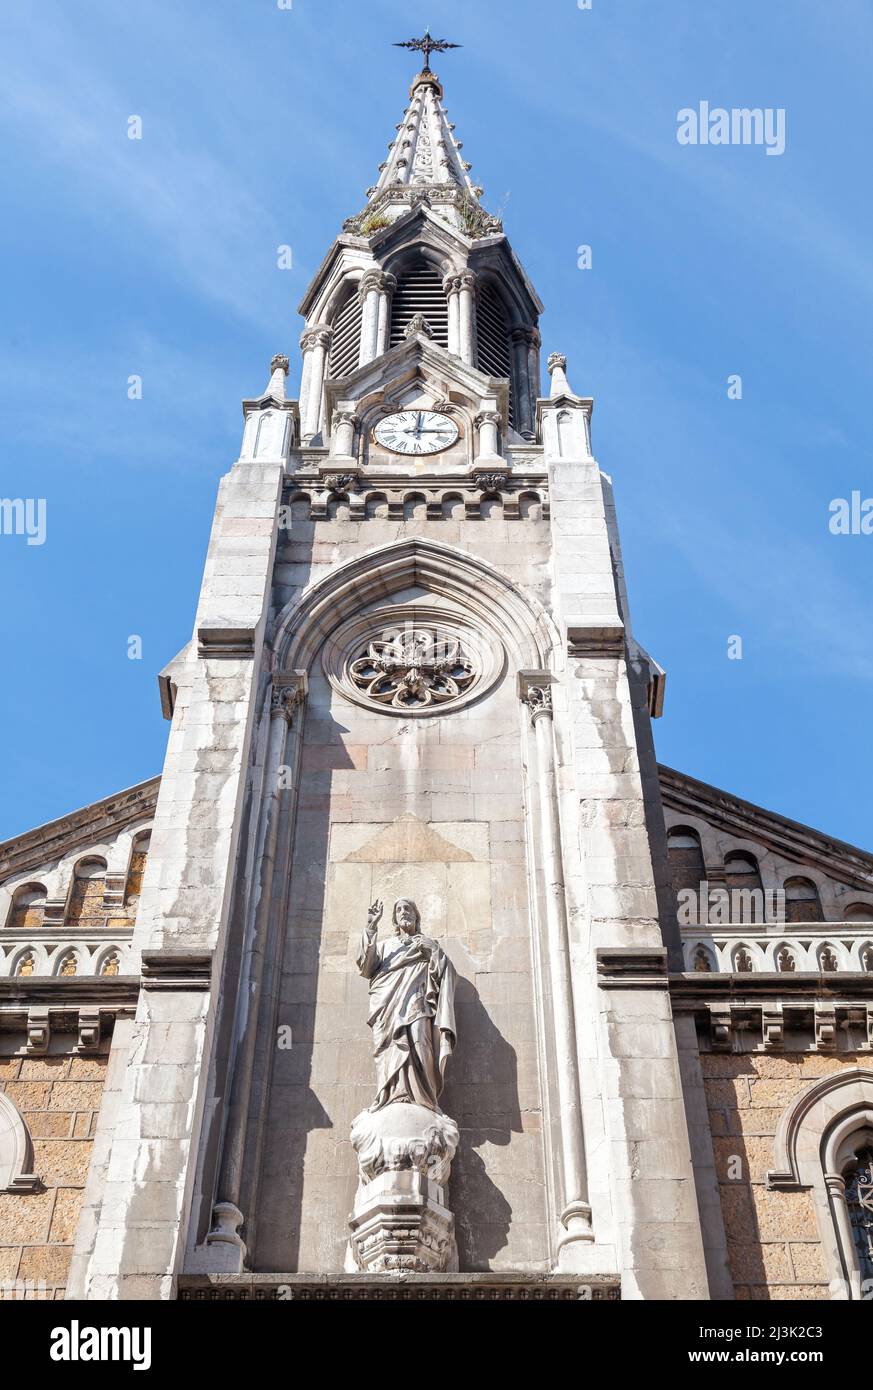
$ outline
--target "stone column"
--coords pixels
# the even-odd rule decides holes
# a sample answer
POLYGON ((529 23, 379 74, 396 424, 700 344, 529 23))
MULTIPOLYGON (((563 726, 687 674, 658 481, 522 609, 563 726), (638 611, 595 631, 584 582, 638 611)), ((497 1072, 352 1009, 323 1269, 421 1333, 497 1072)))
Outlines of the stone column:
POLYGON ((475 467, 484 462, 492 462, 500 457, 498 450, 498 430, 501 418, 496 409, 485 409, 476 416, 475 423, 479 432, 479 449, 475 462, 475 467))
POLYGON ((460 289, 459 276, 450 273, 443 281, 443 288, 447 299, 448 317, 448 349, 451 355, 460 356, 460 289))
POLYGON ((355 431, 357 423, 357 417, 353 410, 339 408, 334 411, 331 424, 332 436, 331 458, 349 459, 354 461, 355 455, 355 431))
POLYGON ((463 362, 469 365, 475 365, 476 352, 475 317, 475 297, 478 278, 473 271, 464 271, 457 278, 459 289, 459 354, 463 362))
POLYGON ((860 1273, 857 1268, 849 1265, 855 1248, 850 1215, 846 1198, 846 1182, 840 1174, 826 1172, 824 1176, 825 1184, 839 1235, 839 1243, 849 1285, 849 1299, 860 1300, 862 1296, 860 1273))
POLYGON ((359 366, 372 361, 380 351, 380 329, 387 337, 388 315, 388 295, 393 289, 396 283, 393 276, 388 276, 379 269, 372 269, 365 272, 360 282, 359 293, 363 308, 359 357, 359 366))
POLYGON ((303 381, 301 389, 301 435, 303 443, 309 443, 319 432, 321 424, 322 393, 328 352, 333 331, 325 325, 319 325, 305 331, 301 338, 301 344, 304 354, 303 381))
POLYGON ((380 356, 387 351, 389 346, 391 302, 397 283, 396 279, 392 274, 382 273, 379 297, 376 355, 380 356))
POLYGON ((525 437, 530 436, 532 429, 531 394, 529 376, 529 329, 522 327, 518 327, 512 330, 512 340, 514 367, 513 378, 516 429, 525 437))
POLYGON ((558 807, 552 716, 552 692, 549 684, 531 685, 521 675, 521 692, 535 730, 537 757, 536 781, 542 844, 547 948, 556 1054, 562 1179, 558 1217, 561 1229, 558 1241, 559 1269, 585 1268, 584 1258, 577 1263, 578 1244, 592 1241, 591 1210, 588 1200, 575 1016, 571 973, 567 913, 558 807))
POLYGON ((212 1247, 209 1272, 242 1273, 247 1251, 240 1232, 245 1216, 240 1206, 252 1085, 264 971, 272 913, 278 827, 285 794, 297 786, 296 774, 290 781, 286 776, 289 766, 296 771, 299 722, 294 716, 306 698, 308 679, 303 671, 275 677, 271 692, 269 742, 265 761, 257 856, 260 893, 246 931, 232 1045, 235 1050, 232 1063, 231 1100, 227 1115, 212 1226, 205 1243, 212 1247))
MULTIPOLYGON (((533 407, 540 394, 540 359, 541 337, 538 328, 532 328, 528 334, 528 379, 531 396, 531 401, 533 407)), ((534 431, 535 423, 532 414, 531 419, 531 430, 534 431)))

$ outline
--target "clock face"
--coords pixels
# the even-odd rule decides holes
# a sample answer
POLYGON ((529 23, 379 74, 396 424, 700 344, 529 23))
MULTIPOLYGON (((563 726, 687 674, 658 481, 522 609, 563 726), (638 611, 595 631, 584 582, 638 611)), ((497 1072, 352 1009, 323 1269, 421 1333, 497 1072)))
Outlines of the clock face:
POLYGON ((377 441, 392 452, 411 456, 432 454, 447 448, 457 440, 459 434, 458 425, 444 414, 426 410, 408 410, 387 416, 375 427, 374 434, 377 441))

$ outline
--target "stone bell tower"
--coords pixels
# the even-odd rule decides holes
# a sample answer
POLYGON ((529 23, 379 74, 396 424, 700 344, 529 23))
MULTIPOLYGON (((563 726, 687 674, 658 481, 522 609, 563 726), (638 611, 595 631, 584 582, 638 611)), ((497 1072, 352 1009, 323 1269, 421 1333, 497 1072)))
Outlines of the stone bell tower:
MULTIPOLYGON (((649 723, 662 701, 663 674, 632 637, 611 490, 591 451, 592 401, 571 389, 564 355, 548 356, 549 389, 541 390, 539 300, 498 219, 485 212, 428 57, 440 43, 418 39, 426 60, 364 208, 344 224, 304 296, 300 400, 287 398, 288 357, 275 356, 265 393, 245 402, 241 455, 222 480, 192 639, 160 677, 171 728, 132 950, 142 972, 137 1019, 115 1038, 120 1088, 104 1111, 75 1254, 71 1296, 157 1298, 335 1284, 351 1291, 403 1279, 410 1288, 553 1286, 557 1296, 704 1298, 708 1295, 679 1057, 669 1000, 657 878, 660 801, 649 723), (376 1091, 367 984, 355 963, 371 903, 409 900, 457 978, 440 1112, 455 1128, 415 1190, 448 1239, 423 1261, 381 1258, 404 1247, 387 1159, 367 1174, 349 1134, 376 1091), (349 1264, 350 1216, 365 1208, 374 1227, 349 1264), (384 1209, 362 1204, 358 1186, 379 1175, 384 1209)), ((389 909, 378 931, 383 951, 393 943, 389 909)))

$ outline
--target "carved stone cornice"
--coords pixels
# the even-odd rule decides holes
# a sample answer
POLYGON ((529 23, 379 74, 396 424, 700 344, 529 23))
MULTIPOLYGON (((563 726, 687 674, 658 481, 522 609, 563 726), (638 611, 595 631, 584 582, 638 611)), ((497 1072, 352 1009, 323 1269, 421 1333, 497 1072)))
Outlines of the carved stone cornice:
POLYGON ((149 990, 205 991, 210 989, 213 953, 211 949, 199 950, 165 947, 158 950, 142 951, 142 989, 149 990))
POLYGON ((869 894, 873 886, 873 855, 859 848, 825 835, 820 831, 794 821, 660 764, 658 770, 662 798, 666 808, 703 818, 719 831, 754 840, 783 857, 797 864, 805 863, 817 867, 829 876, 869 894))
POLYGON ((217 658, 241 656, 252 656, 254 652, 256 629, 252 627, 234 627, 208 622, 198 627, 198 656, 205 658, 217 658))
MULTIPOLYGON (((70 853, 78 847, 112 838, 128 824, 154 816, 160 780, 156 777, 81 808, 53 821, 0 843, 0 880, 38 868, 70 853)), ((63 915, 66 904, 64 899, 59 904, 59 916, 63 915)))
POLYGON ((417 1273, 373 1274, 242 1274, 182 1275, 179 1280, 179 1298, 184 1301, 349 1301, 353 1300, 428 1301, 612 1301, 620 1298, 620 1281, 616 1275, 561 1275, 506 1272, 422 1274, 417 1273))
POLYGON ((580 618, 568 618, 567 626, 568 655, 572 657, 619 657, 623 655, 625 647, 625 629, 620 619, 604 622, 584 620, 580 618))
POLYGON ((596 951, 597 978, 599 987, 606 989, 650 988, 667 989, 667 948, 653 946, 639 947, 621 947, 601 948, 596 951))

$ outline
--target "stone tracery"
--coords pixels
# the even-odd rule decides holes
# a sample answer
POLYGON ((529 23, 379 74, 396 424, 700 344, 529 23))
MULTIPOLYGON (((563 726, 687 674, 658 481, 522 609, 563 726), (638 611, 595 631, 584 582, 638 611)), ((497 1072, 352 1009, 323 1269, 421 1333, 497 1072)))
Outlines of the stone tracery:
POLYGON ((476 676, 474 665, 459 641, 432 628, 408 628, 386 640, 370 640, 366 654, 349 665, 349 678, 369 699, 396 709, 405 710, 446 703, 457 698, 471 686, 476 676))

